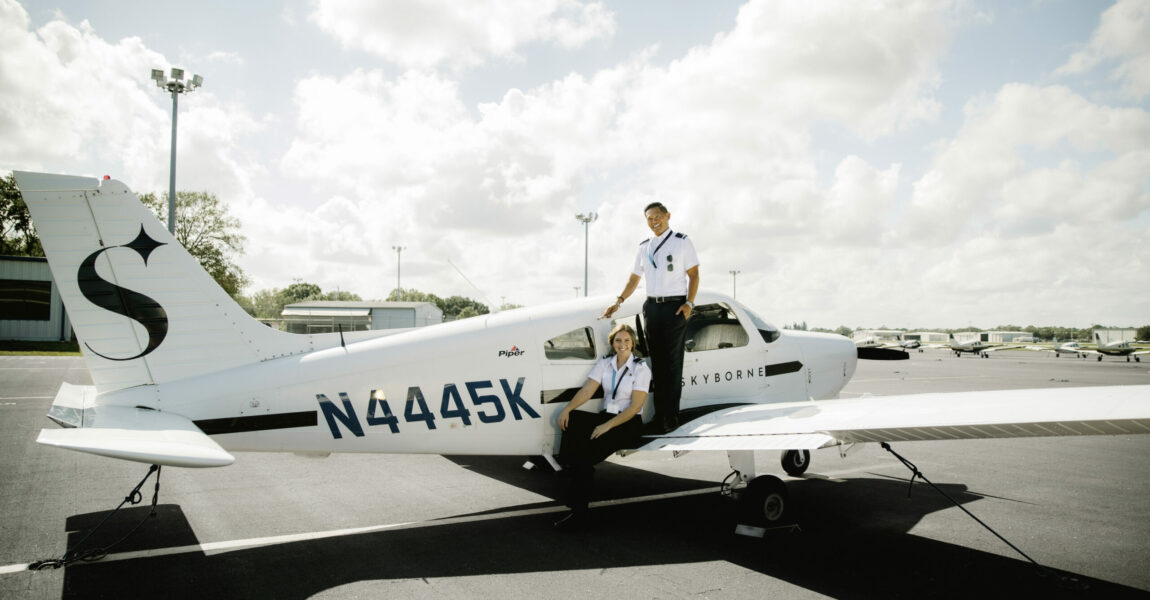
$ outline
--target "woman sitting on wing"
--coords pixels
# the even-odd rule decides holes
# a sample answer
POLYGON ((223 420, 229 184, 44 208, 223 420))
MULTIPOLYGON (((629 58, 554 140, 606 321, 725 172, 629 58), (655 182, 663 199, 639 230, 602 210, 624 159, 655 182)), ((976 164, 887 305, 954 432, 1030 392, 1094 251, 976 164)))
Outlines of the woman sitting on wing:
POLYGON ((618 450, 628 446, 641 435, 642 425, 641 411, 651 383, 651 370, 633 353, 636 333, 629 325, 620 324, 611 331, 608 339, 613 351, 598 361, 591 370, 584 385, 558 415, 558 425, 564 431, 558 460, 571 475, 567 504, 572 509, 554 524, 561 528, 572 528, 583 524, 594 484, 594 466, 618 450), (601 385, 604 389, 603 411, 596 413, 575 410, 591 399, 601 385))

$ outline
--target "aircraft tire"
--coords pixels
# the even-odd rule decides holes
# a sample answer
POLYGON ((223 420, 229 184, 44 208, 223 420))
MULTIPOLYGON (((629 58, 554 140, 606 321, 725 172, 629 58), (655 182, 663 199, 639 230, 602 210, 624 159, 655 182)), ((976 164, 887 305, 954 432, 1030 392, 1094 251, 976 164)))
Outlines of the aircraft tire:
POLYGON ((740 522, 751 525, 767 528, 782 525, 789 516, 789 508, 786 486, 782 480, 772 475, 761 475, 750 481, 739 500, 741 517, 740 522))
POLYGON ((787 474, 796 477, 800 476, 808 469, 810 462, 810 450, 787 450, 782 454, 781 461, 782 467, 787 474))

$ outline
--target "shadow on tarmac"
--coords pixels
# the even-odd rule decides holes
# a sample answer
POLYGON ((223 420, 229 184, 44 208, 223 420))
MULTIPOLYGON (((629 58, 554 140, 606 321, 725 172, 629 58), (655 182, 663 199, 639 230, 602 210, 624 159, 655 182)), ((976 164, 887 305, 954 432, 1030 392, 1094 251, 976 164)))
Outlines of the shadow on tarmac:
MULTIPOLYGON (((133 597, 202 598, 206 592, 219 597, 303 598, 356 582, 550 572, 560 581, 566 571, 726 561, 820 594, 838 598, 938 598, 1001 597, 1085 598, 1147 597, 1144 591, 1084 577, 1047 574, 1024 561, 907 534, 926 515, 952 505, 928 487, 919 485, 908 500, 906 482, 884 478, 862 478, 841 482, 812 479, 787 482, 801 532, 770 534, 762 540, 733 535, 734 504, 715 492, 594 508, 592 529, 575 534, 553 531, 554 512, 423 524, 413 527, 205 555, 201 552, 68 566, 64 576, 63 598, 114 598, 133 597)), ((713 487, 714 483, 665 477, 609 463, 602 470, 600 497, 630 496, 713 487)), ((119 552, 185 546, 199 543, 178 505, 159 505, 159 513, 114 551, 119 552)), ((557 494, 564 484, 554 475, 525 472, 521 460, 483 458, 461 459, 469 468, 557 494)), ((135 525, 150 508, 125 509, 105 526, 95 544, 111 543, 135 525)), ((68 519, 70 545, 104 513, 78 515, 68 519)), ((962 504, 979 499, 960 484, 938 485, 962 504)))

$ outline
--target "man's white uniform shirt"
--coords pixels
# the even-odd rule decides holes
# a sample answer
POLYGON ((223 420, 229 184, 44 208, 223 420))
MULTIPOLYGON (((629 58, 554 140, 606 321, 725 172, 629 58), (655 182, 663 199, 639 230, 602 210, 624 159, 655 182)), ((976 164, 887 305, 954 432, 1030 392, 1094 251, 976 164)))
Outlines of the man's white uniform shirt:
POLYGON ((631 405, 632 391, 649 391, 652 374, 648 366, 634 355, 620 368, 616 367, 616 355, 610 355, 599 360, 594 366, 587 378, 598 382, 604 391, 604 410, 613 414, 619 414, 631 405))
POLYGON ((663 235, 650 238, 641 243, 632 268, 632 274, 643 276, 647 296, 687 296, 689 284, 687 272, 690 268, 698 266, 699 262, 692 242, 684 234, 668 229, 663 235))

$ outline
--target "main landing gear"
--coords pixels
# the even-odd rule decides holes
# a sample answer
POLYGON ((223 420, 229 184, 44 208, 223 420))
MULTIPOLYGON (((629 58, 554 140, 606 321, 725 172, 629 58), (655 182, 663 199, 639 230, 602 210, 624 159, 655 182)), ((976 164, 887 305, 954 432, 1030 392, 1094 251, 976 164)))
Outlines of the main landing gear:
MULTIPOLYGON (((769 530, 787 530, 796 527, 785 484, 780 478, 773 475, 763 475, 755 476, 754 451, 728 451, 728 456, 733 472, 724 483, 724 492, 736 498, 737 533, 762 538, 769 530)), ((810 450, 788 450, 783 453, 781 461, 784 471, 793 476, 799 476, 805 472, 810 462, 810 450)))

